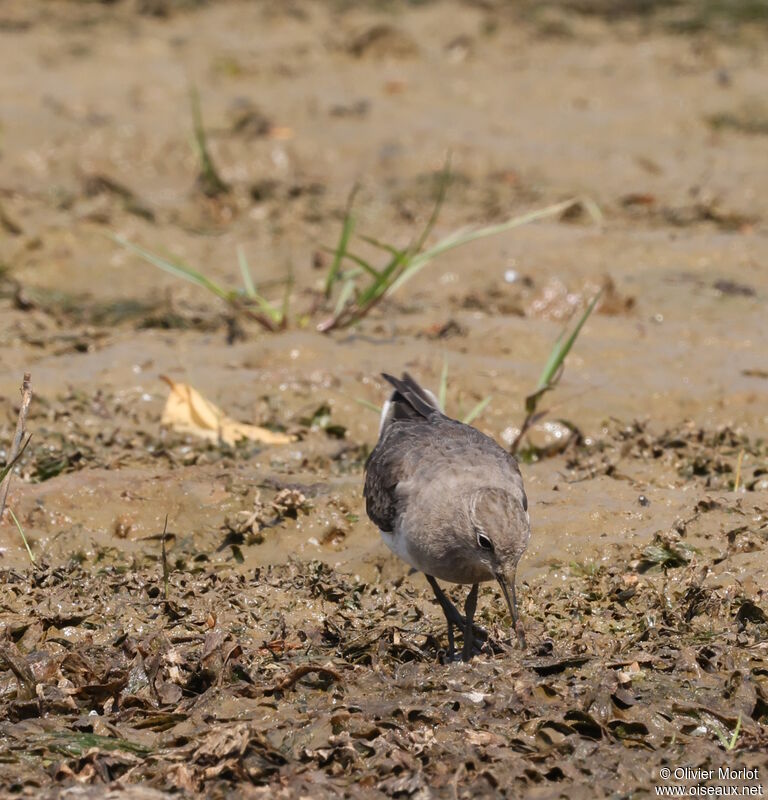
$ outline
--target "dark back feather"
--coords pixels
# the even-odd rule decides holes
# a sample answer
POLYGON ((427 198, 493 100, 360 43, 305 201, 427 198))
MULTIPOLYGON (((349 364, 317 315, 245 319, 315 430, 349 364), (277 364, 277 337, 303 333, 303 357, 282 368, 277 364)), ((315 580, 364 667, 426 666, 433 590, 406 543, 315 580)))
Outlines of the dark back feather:
POLYGON ((397 487, 399 482, 409 480, 415 473, 421 473, 425 480, 435 480, 446 464, 467 462, 468 466, 474 463, 476 469, 497 471, 507 481, 518 488, 524 510, 527 503, 518 466, 515 459, 495 442, 476 429, 448 417, 438 409, 436 399, 406 373, 399 379, 387 374, 382 375, 395 389, 389 400, 389 406, 385 412, 378 443, 367 459, 364 492, 367 514, 381 530, 390 532, 395 529, 402 497, 398 496, 397 487))
POLYGON ((400 379, 382 372, 382 377, 394 387, 395 391, 390 395, 382 421, 381 428, 381 434, 390 423, 397 420, 412 419, 429 419, 436 414, 442 416, 435 397, 424 389, 406 372, 400 379))

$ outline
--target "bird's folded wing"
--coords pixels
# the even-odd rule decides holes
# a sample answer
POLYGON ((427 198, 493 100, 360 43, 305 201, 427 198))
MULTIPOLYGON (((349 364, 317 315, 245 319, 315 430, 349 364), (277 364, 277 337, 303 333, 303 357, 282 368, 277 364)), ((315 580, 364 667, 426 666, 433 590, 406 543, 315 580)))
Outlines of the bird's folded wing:
POLYGON ((399 441, 392 441, 392 437, 386 436, 372 452, 366 464, 365 484, 363 493, 366 501, 366 510, 369 517, 382 531, 389 532, 394 531, 398 512, 396 489, 398 483, 405 475, 408 452, 406 448, 399 445, 399 441))

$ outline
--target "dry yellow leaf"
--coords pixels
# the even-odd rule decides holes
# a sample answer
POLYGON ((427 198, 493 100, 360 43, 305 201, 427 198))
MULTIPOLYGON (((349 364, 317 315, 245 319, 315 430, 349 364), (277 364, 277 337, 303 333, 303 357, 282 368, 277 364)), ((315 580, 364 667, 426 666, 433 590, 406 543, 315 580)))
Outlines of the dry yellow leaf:
POLYGON ((270 444, 285 444, 294 441, 295 437, 271 431, 261 427, 239 422, 225 415, 223 411, 204 397, 195 389, 187 384, 176 382, 162 374, 160 378, 170 386, 171 390, 162 415, 161 424, 181 433, 190 434, 213 441, 221 441, 232 446, 238 441, 245 439, 270 444))

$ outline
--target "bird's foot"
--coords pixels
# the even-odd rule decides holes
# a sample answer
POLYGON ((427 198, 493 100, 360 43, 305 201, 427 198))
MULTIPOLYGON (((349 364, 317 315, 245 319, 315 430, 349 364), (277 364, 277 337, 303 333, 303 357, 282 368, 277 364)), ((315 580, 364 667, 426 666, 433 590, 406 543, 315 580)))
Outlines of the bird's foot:
POLYGON ((489 650, 485 645, 481 645, 476 642, 474 642, 471 655, 466 659, 463 648, 459 651, 454 650, 453 654, 447 650, 442 650, 438 651, 438 660, 441 665, 446 665, 462 663, 466 663, 479 656, 486 655, 494 651, 489 650))
MULTIPOLYGON (((466 618, 451 603, 451 609, 446 611, 446 616, 451 622, 462 630, 466 630, 466 618)), ((473 623, 472 628, 474 637, 483 641, 484 642, 488 640, 489 636, 489 632, 481 626, 473 623)))

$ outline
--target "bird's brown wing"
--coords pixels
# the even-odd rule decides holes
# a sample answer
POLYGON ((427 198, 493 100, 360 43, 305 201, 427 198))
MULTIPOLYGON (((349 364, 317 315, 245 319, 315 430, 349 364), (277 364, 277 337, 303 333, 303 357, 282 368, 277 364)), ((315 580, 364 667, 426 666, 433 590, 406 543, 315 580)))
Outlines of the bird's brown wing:
POLYGON ((395 530, 398 516, 407 502, 406 487, 413 486, 412 480, 418 476, 421 482, 440 482, 458 470, 467 475, 484 476, 494 472, 502 485, 516 494, 526 511, 527 501, 518 464, 512 456, 489 437, 474 428, 440 414, 433 414, 429 419, 419 418, 398 419, 386 427, 366 463, 364 493, 367 514, 380 530, 390 532, 395 530))
POLYGON ((414 421, 401 420, 392 426, 388 426, 366 462, 365 484, 363 492, 366 502, 366 510, 369 517, 382 531, 390 532, 394 530, 398 513, 396 489, 398 483, 410 477, 411 445, 413 440, 412 429, 421 426, 414 421))

